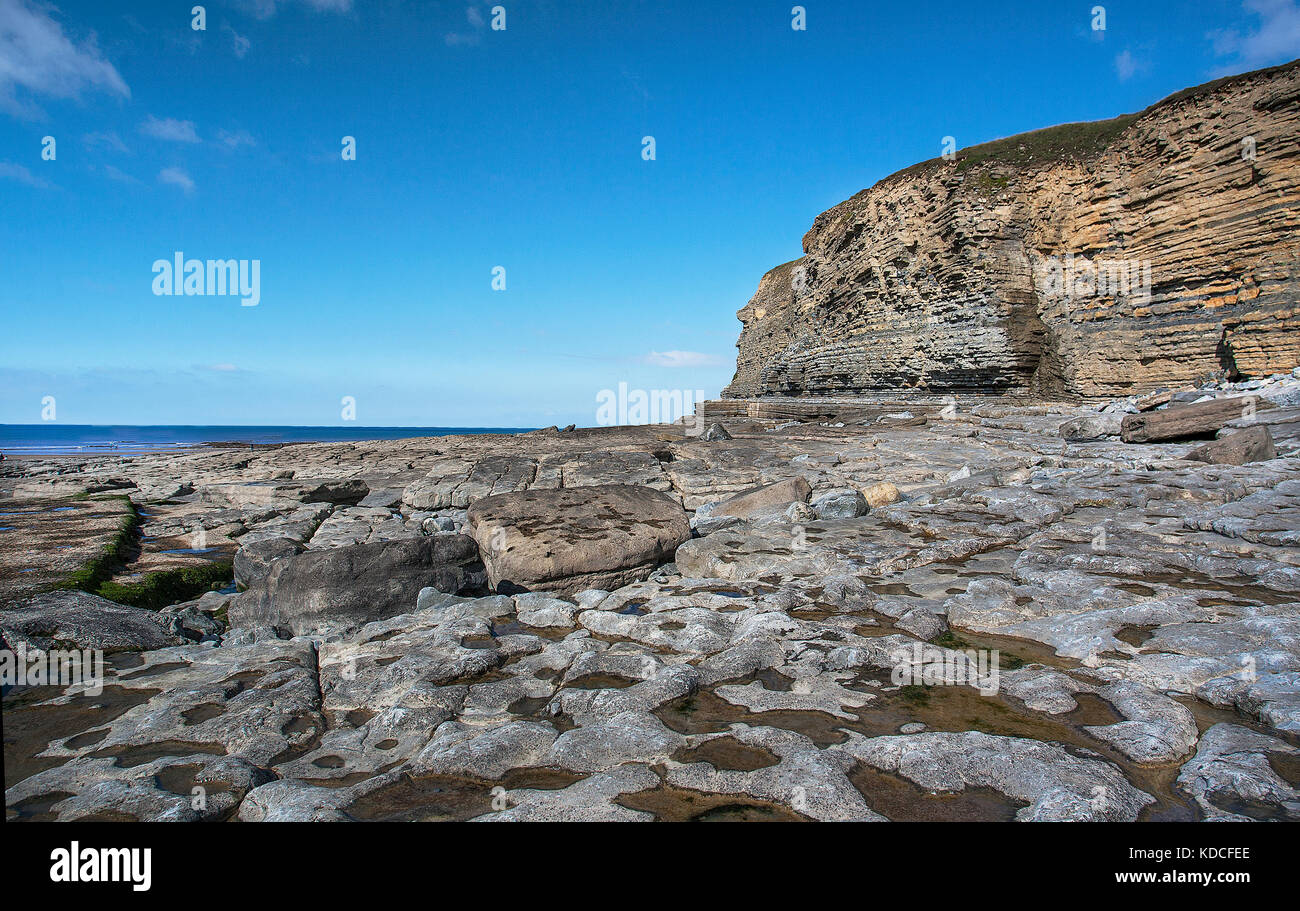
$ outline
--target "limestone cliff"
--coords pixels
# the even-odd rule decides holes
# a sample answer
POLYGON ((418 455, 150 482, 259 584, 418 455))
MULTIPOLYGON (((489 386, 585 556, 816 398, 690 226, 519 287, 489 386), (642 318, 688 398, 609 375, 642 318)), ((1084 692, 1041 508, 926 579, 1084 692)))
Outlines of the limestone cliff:
POLYGON ((952 161, 933 159, 892 175, 817 217, 803 240, 804 257, 767 272, 751 302, 737 313, 742 323, 736 376, 724 396, 840 394, 907 388, 935 391, 1027 391, 1056 394, 1121 395, 1163 384, 1191 382, 1217 371, 1251 377, 1294 368, 1300 359, 1300 61, 1182 91, 1137 114, 1097 123, 1063 125, 965 149, 952 161))

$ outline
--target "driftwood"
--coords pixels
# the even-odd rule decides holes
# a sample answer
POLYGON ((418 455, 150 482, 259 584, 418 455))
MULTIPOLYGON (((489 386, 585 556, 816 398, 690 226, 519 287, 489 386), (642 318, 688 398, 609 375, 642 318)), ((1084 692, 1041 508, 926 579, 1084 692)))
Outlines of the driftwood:
POLYGON ((1272 407, 1272 403, 1257 396, 1239 396, 1200 403, 1171 407, 1162 410, 1128 415, 1122 420, 1121 437, 1125 443, 1145 443, 1192 438, 1214 434, 1228 422, 1249 417, 1257 410, 1272 407))

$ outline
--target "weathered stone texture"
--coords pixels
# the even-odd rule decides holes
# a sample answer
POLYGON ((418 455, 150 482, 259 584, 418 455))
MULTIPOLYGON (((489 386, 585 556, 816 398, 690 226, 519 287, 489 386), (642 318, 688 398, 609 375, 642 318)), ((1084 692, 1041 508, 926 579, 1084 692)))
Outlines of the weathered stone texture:
POLYGON ((1223 369, 1254 377, 1292 369, 1300 362, 1300 144, 1300 65, 1294 63, 1174 95, 1136 116, 1075 129, 1058 128, 966 150, 952 164, 935 159, 894 175, 818 216, 803 240, 805 256, 765 274, 754 297, 737 315, 743 323, 735 378, 724 394, 729 397, 855 393, 907 387, 932 391, 1015 390, 1092 395, 1125 395, 1162 384, 1186 384, 1223 369), (1150 293, 1058 295, 1045 285, 1054 258, 1063 265, 1067 255, 1102 261, 1150 264, 1150 293), (1254 137, 1255 161, 1243 158, 1244 138, 1254 137))

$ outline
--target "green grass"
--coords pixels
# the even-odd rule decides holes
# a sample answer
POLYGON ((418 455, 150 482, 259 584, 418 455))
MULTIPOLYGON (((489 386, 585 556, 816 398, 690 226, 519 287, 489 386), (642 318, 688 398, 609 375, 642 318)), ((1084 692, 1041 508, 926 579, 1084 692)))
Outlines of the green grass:
MULTIPOLYGON (((223 586, 229 582, 233 574, 231 561, 215 562, 147 574, 139 582, 115 583, 111 578, 126 562, 143 521, 129 495, 112 495, 95 499, 122 501, 128 507, 120 525, 100 554, 72 573, 58 585, 58 589, 86 591, 116 603, 154 610, 192 599, 216 586, 223 586)), ((89 499, 84 494, 72 499, 89 499)))
POLYGON ((1085 160, 1103 152, 1120 133, 1139 118, 1139 114, 1130 114, 1103 121, 1063 124, 973 146, 958 152, 956 166, 959 171, 971 168, 990 161, 1021 167, 1069 159, 1085 160))
POLYGON ((128 496, 113 496, 104 499, 118 499, 126 504, 128 511, 123 517, 121 524, 101 553, 68 576, 58 587, 62 589, 78 589, 93 592, 101 585, 109 580, 118 567, 124 562, 126 554, 132 545, 136 534, 141 524, 141 519, 128 496))
POLYGON ((116 603, 153 610, 157 610, 170 605, 191 600, 205 592, 229 582, 232 574, 232 564, 228 562, 214 562, 206 564, 156 572, 148 574, 140 581, 125 584, 108 581, 101 583, 93 593, 116 603))
POLYGON ((924 685, 909 684, 899 687, 899 696, 908 702, 919 705, 925 705, 929 703, 930 699, 929 687, 924 685))
POLYGON ((970 647, 969 643, 949 630, 931 640, 932 643, 941 647, 956 650, 962 650, 970 647))
MULTIPOLYGON (((965 651, 974 648, 970 643, 950 631, 948 631, 930 641, 934 644, 944 648, 959 651, 965 651)), ((1025 666, 1026 662, 1016 655, 999 650, 998 657, 998 666, 1000 670, 1014 670, 1025 666)))
MULTIPOLYGON (((979 144, 957 151, 955 165, 937 157, 923 161, 883 178, 879 184, 946 166, 965 171, 985 164, 1024 168, 1065 160, 1084 161, 1103 153, 1130 125, 1159 110, 1222 89, 1237 81, 1276 73, 1300 65, 1296 61, 1276 67, 1227 77, 1184 89, 1168 96, 1138 112, 1121 115, 1107 120, 1061 124, 979 144)), ((1006 177, 981 176, 979 186, 986 191, 1000 188, 1005 185, 1006 177)))

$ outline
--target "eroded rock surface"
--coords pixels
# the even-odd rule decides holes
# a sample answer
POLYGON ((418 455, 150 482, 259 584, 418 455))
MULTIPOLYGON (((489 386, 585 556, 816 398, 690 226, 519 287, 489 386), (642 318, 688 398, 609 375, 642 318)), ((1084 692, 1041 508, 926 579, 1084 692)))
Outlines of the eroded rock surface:
MULTIPOLYGON (((1246 392, 1283 401, 1300 380, 1289 376, 1099 404, 976 397, 753 402, 754 413, 707 441, 667 427, 285 447, 281 449, 0 464, 0 490, 19 483, 81 490, 113 477, 140 492, 147 548, 200 536, 221 542, 245 591, 210 592, 135 618, 162 637, 109 657, 102 694, 61 686, 18 688, 5 695, 6 816, 17 819, 301 820, 1002 819, 1041 820, 1294 819, 1300 676, 1300 445, 1279 408, 1265 409, 1276 457, 1233 466, 1187 459, 1201 441, 1126 445, 1112 432, 1063 433, 1062 425, 1131 413, 1246 392), (769 501, 725 516, 719 504, 756 489, 769 501), (508 559, 494 563, 490 547, 499 529, 508 559)), ((61 523, 54 499, 13 501, 27 523, 61 523)), ((54 534, 42 578, 59 579, 61 536, 54 534)), ((25 614, 0 606, 5 635, 25 614)))
POLYGON ((1093 125, 1084 140, 1065 127, 1043 130, 959 151, 953 160, 932 159, 890 176, 818 216, 803 238, 804 256, 764 274, 752 300, 736 314, 742 322, 736 376, 724 394, 733 397, 848 394, 913 388, 935 392, 1018 389, 1112 396, 1197 381, 1208 373, 1233 368, 1253 377, 1293 368, 1300 357, 1300 264, 1295 245, 1300 213, 1280 201, 1300 193, 1300 151, 1292 140, 1300 126, 1300 67, 1295 62, 1178 93, 1140 113, 1093 125), (1261 151, 1256 162, 1241 159, 1240 142, 1254 136, 1261 151))

